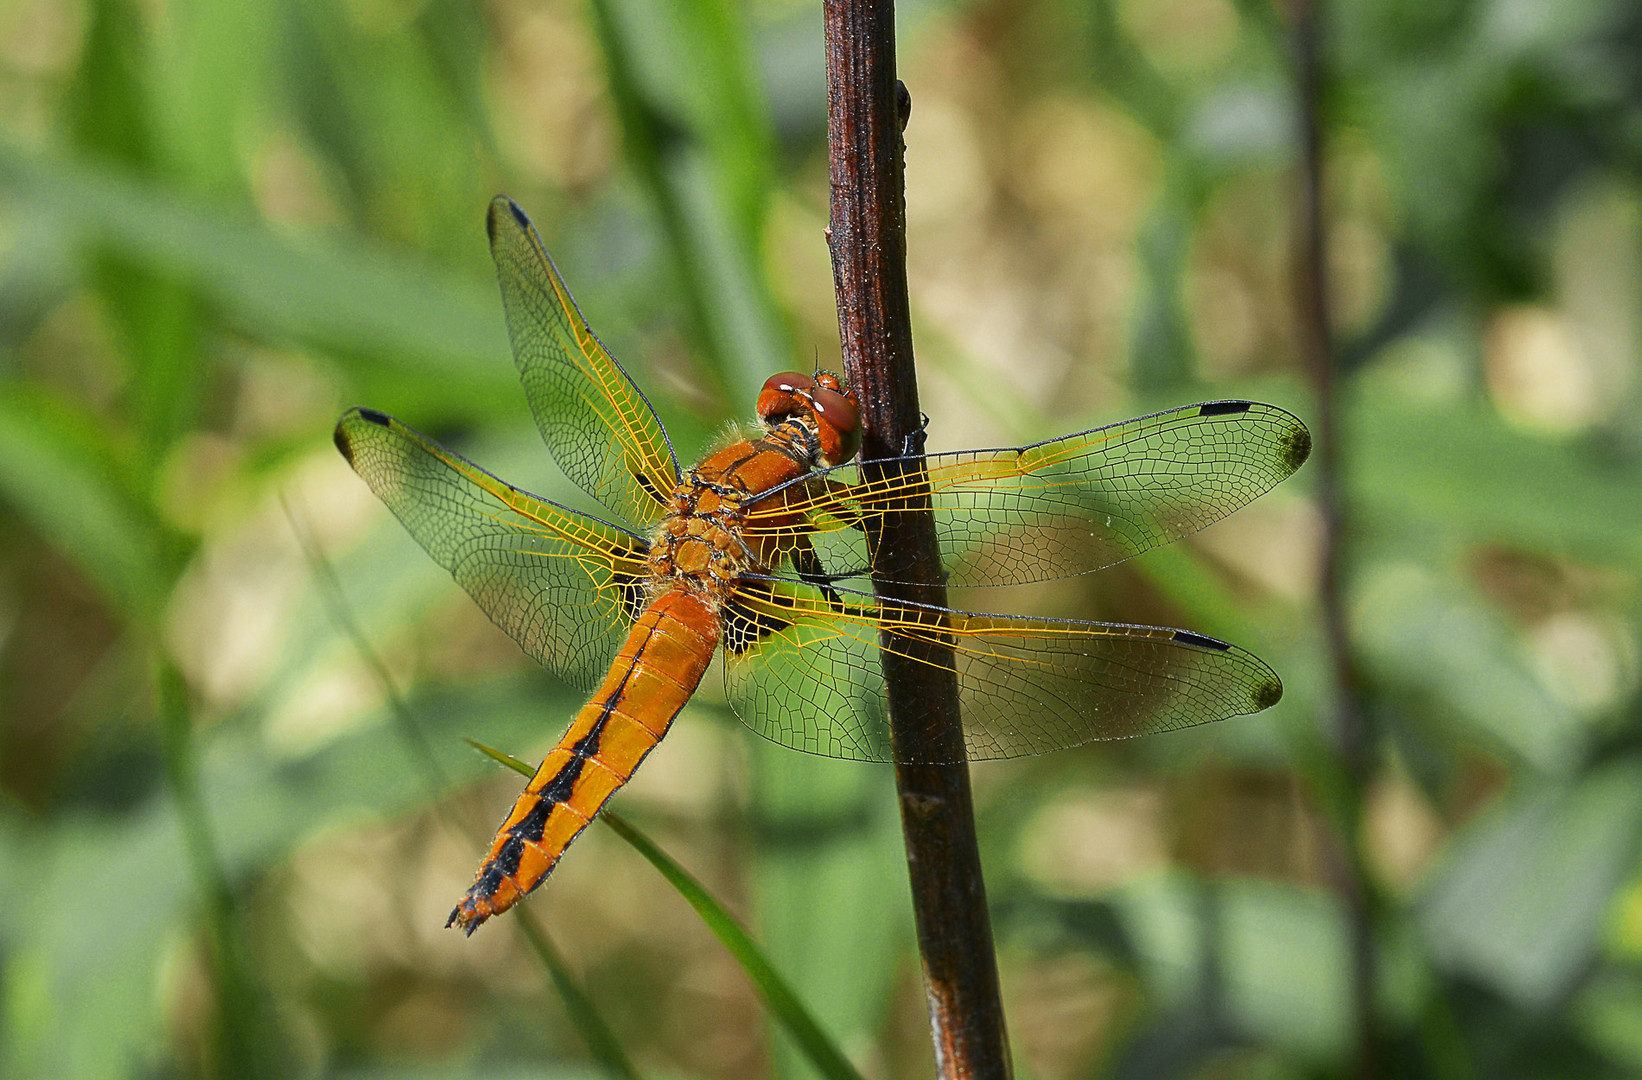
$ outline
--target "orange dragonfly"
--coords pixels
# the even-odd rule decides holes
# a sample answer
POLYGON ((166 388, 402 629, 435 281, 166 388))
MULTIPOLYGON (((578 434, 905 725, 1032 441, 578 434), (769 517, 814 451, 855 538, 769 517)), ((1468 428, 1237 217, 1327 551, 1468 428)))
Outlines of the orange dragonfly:
POLYGON ((608 521, 525 493, 385 414, 357 407, 341 417, 334 439, 346 459, 419 542, 532 658, 592 695, 516 802, 449 923, 471 932, 530 892, 666 733, 722 645, 727 696, 736 714, 759 735, 800 751, 863 761, 894 761, 879 650, 909 640, 945 642, 955 659, 967 760, 1004 758, 1191 726, 1269 708, 1283 693, 1277 674, 1247 651, 1195 632, 1157 627, 985 614, 881 601, 872 591, 874 521, 905 510, 909 493, 929 496, 950 585, 1011 585, 1091 572, 1194 532, 1258 497, 1300 467, 1311 449, 1308 429, 1286 410, 1246 400, 1200 403, 1023 447, 918 455, 914 480, 901 469, 864 472, 850 463, 859 445, 855 397, 834 374, 772 376, 757 399, 759 427, 684 471, 652 406, 589 328, 525 214, 507 197, 496 198, 487 223, 517 365, 540 432, 562 471, 610 512, 608 521))

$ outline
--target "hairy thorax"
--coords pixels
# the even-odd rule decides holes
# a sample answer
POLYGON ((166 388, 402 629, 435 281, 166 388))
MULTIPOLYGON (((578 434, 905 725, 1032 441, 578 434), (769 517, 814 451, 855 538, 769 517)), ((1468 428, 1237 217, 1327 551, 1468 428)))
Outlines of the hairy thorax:
POLYGON ((772 488, 809 472, 814 466, 810 443, 802 430, 790 430, 784 423, 756 440, 741 440, 715 453, 688 472, 673 493, 669 509, 652 538, 649 566, 652 579, 659 587, 678 582, 703 596, 716 608, 726 600, 743 574, 769 571, 770 551, 760 550, 764 545, 743 535, 746 510, 772 488))

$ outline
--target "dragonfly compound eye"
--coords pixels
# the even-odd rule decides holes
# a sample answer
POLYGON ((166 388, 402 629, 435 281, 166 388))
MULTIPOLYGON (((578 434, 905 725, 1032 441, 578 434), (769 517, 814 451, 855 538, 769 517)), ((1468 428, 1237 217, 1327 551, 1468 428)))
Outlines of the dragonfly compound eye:
POLYGON ((821 457, 823 464, 830 466, 840 464, 852 458, 859 448, 861 437, 857 407, 851 399, 839 391, 819 386, 810 392, 822 451, 821 457))
POLYGON ((794 372, 785 372, 772 376, 766 380, 757 400, 756 411, 760 421, 768 425, 790 416, 807 414, 811 411, 808 401, 810 391, 816 386, 815 381, 811 376, 794 372))

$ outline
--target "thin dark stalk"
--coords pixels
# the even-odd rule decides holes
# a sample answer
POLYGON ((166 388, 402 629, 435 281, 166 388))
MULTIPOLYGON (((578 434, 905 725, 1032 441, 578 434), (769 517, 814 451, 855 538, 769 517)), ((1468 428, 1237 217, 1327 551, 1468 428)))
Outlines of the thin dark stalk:
MULTIPOLYGON (((416 761, 431 804, 437 808, 443 825, 478 850, 489 837, 480 823, 458 819, 442 798, 451 781, 439 763, 425 732, 399 691, 387 667, 356 621, 335 570, 284 497, 281 505, 313 572, 323 601, 333 621, 339 627, 375 677, 384 694, 397 731, 416 761)), ((596 1060, 617 1080, 643 1080, 613 1032, 576 979, 568 963, 534 915, 522 909, 517 912, 520 929, 548 973, 572 1022, 596 1060)))
POLYGON ((612 1075, 623 1080, 643 1080, 615 1035, 577 980, 568 963, 534 913, 520 909, 517 916, 520 929, 550 976, 570 1018, 596 1060, 612 1075))
MULTIPOLYGON (((860 398, 865 462, 901 454, 921 443, 921 420, 915 380, 907 284, 902 132, 910 112, 910 99, 895 75, 893 0, 826 0, 824 5, 831 187, 830 243, 845 371, 860 398)), ((899 758, 960 764, 898 764, 896 776, 919 946, 926 984, 938 1071, 942 1078, 1005 1078, 1012 1072, 976 835, 951 647, 938 633, 900 639, 883 653, 892 738, 899 758)), ((869 526, 876 552, 875 588, 887 604, 903 601, 945 605, 944 579, 927 489, 912 478, 905 506, 869 526)), ((867 466, 867 480, 891 470, 921 472, 921 466, 867 466)))
POLYGON ((1319 0, 1296 0, 1294 28, 1302 145, 1301 212, 1297 266, 1301 340, 1317 399, 1315 473, 1324 532, 1319 588, 1331 674, 1331 701, 1342 788, 1335 817, 1339 833, 1331 860, 1337 885, 1348 914, 1352 963, 1351 984, 1358 1076, 1367 1080, 1377 1075, 1378 1026, 1374 1008, 1375 954, 1371 898, 1358 843, 1364 793, 1371 766, 1366 718, 1360 706, 1343 594, 1344 546, 1349 521, 1341 480, 1338 370, 1332 341, 1327 238, 1323 205, 1323 165, 1322 74, 1319 41, 1319 0))
POLYGON ((195 748, 186 687, 180 673, 163 658, 157 664, 158 716, 166 785, 178 814, 190 870, 204 910, 218 1008, 215 1073, 222 1076, 255 1077, 264 1073, 257 1049, 256 998, 242 960, 235 903, 198 786, 195 748))

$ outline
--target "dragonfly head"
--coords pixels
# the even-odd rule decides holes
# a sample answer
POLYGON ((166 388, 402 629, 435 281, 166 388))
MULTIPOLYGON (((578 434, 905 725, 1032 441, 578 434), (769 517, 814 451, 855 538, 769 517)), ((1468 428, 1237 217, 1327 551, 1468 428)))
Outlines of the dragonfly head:
POLYGON ((814 376, 788 372, 769 377, 760 393, 757 404, 758 417, 765 428, 772 428, 784 421, 796 419, 813 432, 820 450, 820 463, 830 467, 850 460, 859 448, 861 436, 856 398, 836 374, 821 371, 814 376))

